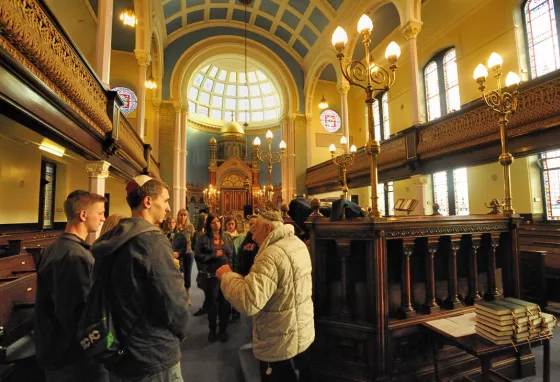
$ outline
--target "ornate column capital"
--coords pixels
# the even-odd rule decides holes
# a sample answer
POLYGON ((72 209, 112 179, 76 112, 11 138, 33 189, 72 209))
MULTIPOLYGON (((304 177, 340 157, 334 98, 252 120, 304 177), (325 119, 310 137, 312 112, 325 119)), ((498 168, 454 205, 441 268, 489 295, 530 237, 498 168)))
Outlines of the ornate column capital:
POLYGON ((134 52, 139 66, 146 67, 148 66, 151 61, 151 57, 150 53, 145 51, 139 50, 135 50, 134 52))
POLYGON ((161 99, 153 98, 152 101, 153 108, 155 112, 159 112, 161 108, 162 102, 162 100, 161 99))
POLYGON ((350 84, 347 82, 349 81, 343 80, 345 81, 341 81, 337 86, 337 88, 340 94, 347 94, 350 89, 350 84))
POLYGON ((415 39, 420 32, 423 23, 418 21, 411 20, 401 28, 400 31, 403 36, 407 41, 411 39, 415 39))
POLYGON ((182 102, 178 101, 174 101, 176 102, 173 102, 173 106, 175 110, 176 113, 181 113, 182 109, 182 102))
POLYGON ((109 167, 112 165, 108 162, 102 160, 100 161, 87 161, 85 165, 87 173, 88 173, 88 177, 93 178, 101 178, 106 179, 109 175, 109 167))
POLYGON ((309 113, 305 114, 305 117, 307 124, 310 124, 313 118, 313 114, 312 113, 309 113))
POLYGON ((429 179, 427 175, 413 175, 415 176, 411 176, 411 180, 413 181, 415 186, 419 187, 421 186, 425 186, 428 182, 429 179))
POLYGON ((182 113, 184 113, 188 118, 189 113, 189 109, 188 105, 182 105, 181 108, 182 113))

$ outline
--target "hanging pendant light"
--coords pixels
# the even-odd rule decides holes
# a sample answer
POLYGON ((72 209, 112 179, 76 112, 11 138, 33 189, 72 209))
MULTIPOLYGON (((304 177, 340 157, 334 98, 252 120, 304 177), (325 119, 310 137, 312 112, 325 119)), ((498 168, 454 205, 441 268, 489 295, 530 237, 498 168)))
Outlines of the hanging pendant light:
POLYGON ((324 96, 325 95, 323 95, 321 100, 318 106, 319 106, 320 109, 325 109, 329 106, 324 96))
POLYGON ((145 82, 145 87, 148 89, 155 89, 157 88, 157 84, 153 76, 153 68, 154 67, 150 66, 151 70, 150 71, 150 76, 145 82))
POLYGON ((124 9, 121 13, 119 17, 125 26, 135 27, 137 25, 138 21, 138 20, 135 15, 134 9, 131 1, 130 0, 129 4, 129 8, 124 9))

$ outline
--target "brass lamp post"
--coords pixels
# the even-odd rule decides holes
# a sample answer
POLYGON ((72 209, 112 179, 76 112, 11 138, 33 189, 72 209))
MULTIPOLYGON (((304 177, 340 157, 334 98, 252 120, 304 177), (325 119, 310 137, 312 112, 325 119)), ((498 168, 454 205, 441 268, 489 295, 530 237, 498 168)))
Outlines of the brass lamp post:
POLYGON ((518 103, 518 88, 520 80, 519 76, 511 71, 506 77, 505 87, 502 87, 501 80, 502 73, 501 68, 503 61, 500 55, 496 53, 492 53, 488 61, 488 65, 493 71, 497 81, 498 89, 485 92, 485 81, 488 75, 488 71, 483 64, 479 64, 474 72, 474 78, 479 85, 479 89, 485 102, 491 109, 499 114, 499 123, 501 143, 501 154, 499 157, 499 163, 503 166, 504 178, 504 205, 503 212, 506 216, 514 214, 512 203, 510 177, 510 166, 513 162, 513 156, 508 152, 507 132, 508 116, 516 111, 518 103))
MULTIPOLYGON (((333 161, 335 165, 342 169, 342 190, 344 199, 348 199, 347 173, 347 167, 353 165, 355 157, 356 149, 355 145, 352 145, 350 149, 350 154, 344 153, 335 157, 336 147, 334 144, 331 144, 329 148, 331 155, 333 161)), ((343 147, 346 147, 346 137, 342 135, 340 142, 343 147)))
POLYGON ((214 186, 210 184, 208 188, 203 190, 203 197, 204 203, 208 206, 209 210, 209 213, 216 212, 217 212, 217 207, 220 200, 220 190, 216 188, 212 187, 214 186))
POLYGON ((268 163, 268 171, 269 179, 268 186, 266 192, 266 196, 269 201, 271 201, 273 188, 272 181, 272 165, 280 162, 284 156, 286 148, 286 143, 282 140, 279 145, 280 152, 272 152, 272 142, 273 134, 269 129, 266 134, 266 137, 268 141, 268 152, 260 152, 260 146, 261 142, 259 137, 255 137, 253 144, 256 149, 256 156, 259 161, 268 163))
POLYGON ((365 147, 365 151, 370 157, 370 178, 372 190, 372 210, 370 216, 373 218, 382 216, 378 206, 378 196, 376 191, 378 182, 377 165, 377 157, 380 153, 380 145, 375 136, 374 131, 373 106, 374 99, 373 92, 380 90, 389 90, 395 80, 395 72, 397 68, 397 61, 400 54, 400 48, 395 42, 391 42, 387 47, 385 55, 389 63, 389 69, 371 62, 369 51, 371 32, 373 28, 373 24, 370 18, 364 14, 360 19, 358 23, 358 31, 362 36, 366 55, 365 59, 366 63, 360 61, 354 60, 347 64, 343 64, 345 46, 348 40, 347 35, 343 28, 337 27, 332 37, 332 43, 338 52, 337 56, 339 60, 341 72, 350 85, 358 86, 366 91, 366 98, 365 102, 367 106, 369 139, 365 147))

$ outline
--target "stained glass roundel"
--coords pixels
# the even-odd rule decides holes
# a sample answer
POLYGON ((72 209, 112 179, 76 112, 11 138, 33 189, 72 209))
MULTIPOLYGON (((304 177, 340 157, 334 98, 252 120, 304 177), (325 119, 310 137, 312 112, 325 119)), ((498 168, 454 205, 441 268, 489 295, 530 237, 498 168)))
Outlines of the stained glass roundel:
POLYGON ((320 115, 320 121, 323 127, 329 132, 333 133, 339 130, 341 126, 341 120, 339 116, 335 111, 331 110, 324 110, 320 115))
POLYGON ((137 107, 137 98, 135 93, 131 89, 124 87, 116 87, 110 90, 116 91, 122 100, 124 105, 121 108, 121 112, 125 115, 132 113, 137 107))

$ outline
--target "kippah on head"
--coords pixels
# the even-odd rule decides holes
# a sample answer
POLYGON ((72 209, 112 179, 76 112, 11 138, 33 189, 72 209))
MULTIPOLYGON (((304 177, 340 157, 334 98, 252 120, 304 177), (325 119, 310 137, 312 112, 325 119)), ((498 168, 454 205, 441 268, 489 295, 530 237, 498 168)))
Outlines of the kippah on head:
POLYGON ((138 189, 150 180, 154 179, 146 175, 140 175, 135 177, 127 184, 126 189, 127 195, 129 195, 133 192, 138 189))
POLYGON ((264 211, 260 216, 264 217, 263 218, 272 222, 274 221, 283 222, 283 219, 280 212, 275 210, 267 210, 269 211, 264 211))

